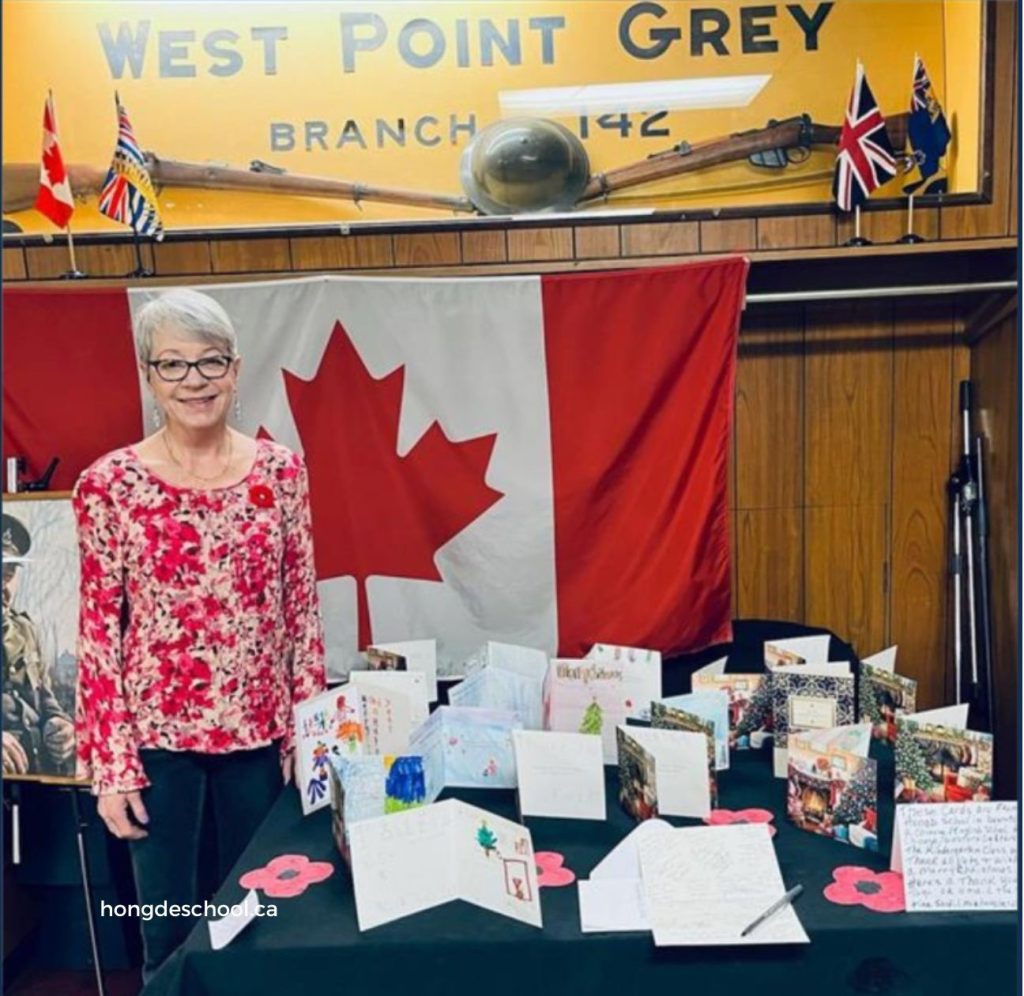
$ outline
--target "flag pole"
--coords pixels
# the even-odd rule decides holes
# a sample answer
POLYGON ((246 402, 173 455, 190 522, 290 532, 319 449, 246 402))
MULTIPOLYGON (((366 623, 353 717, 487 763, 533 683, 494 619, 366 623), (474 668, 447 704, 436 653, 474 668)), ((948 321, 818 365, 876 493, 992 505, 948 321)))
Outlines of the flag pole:
POLYGON ((62 274, 61 279, 78 279, 85 278, 86 274, 78 269, 70 224, 67 224, 65 229, 71 266, 70 270, 62 274))
POLYGON ((150 277, 154 275, 153 271, 145 267, 141 252, 141 241, 139 235, 133 228, 132 233, 136 259, 136 268, 125 275, 128 277, 135 278, 150 277))
POLYGON ((858 203, 854 208, 854 225, 855 227, 854 236, 844 244, 849 247, 858 247, 870 245, 873 243, 868 239, 861 236, 861 208, 858 203))
POLYGON ((914 203, 915 195, 911 192, 908 197, 908 211, 907 230, 905 234, 898 239, 899 244, 916 244, 925 241, 924 237, 915 233, 913 229, 914 203))

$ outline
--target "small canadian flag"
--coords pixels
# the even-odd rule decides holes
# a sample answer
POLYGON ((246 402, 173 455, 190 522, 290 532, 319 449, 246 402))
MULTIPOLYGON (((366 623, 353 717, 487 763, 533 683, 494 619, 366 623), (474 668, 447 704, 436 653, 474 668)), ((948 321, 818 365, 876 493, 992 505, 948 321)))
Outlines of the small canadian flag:
POLYGON ((39 190, 34 207, 61 229, 66 227, 74 210, 74 203, 70 185, 63 161, 58 139, 52 93, 47 96, 44 108, 42 154, 39 190))

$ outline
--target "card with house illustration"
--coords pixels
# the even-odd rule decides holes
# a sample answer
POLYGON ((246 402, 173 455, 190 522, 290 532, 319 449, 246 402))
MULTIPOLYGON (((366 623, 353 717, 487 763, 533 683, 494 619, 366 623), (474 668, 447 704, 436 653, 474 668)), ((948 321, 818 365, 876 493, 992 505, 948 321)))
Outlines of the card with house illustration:
POLYGON ((358 925, 362 931, 459 899, 533 926, 542 927, 536 866, 531 836, 528 828, 458 800, 448 799, 441 802, 358 822, 347 828, 358 925))
POLYGON ((709 770, 713 773, 710 783, 710 799, 712 807, 717 806, 717 780, 714 776, 717 771, 717 754, 714 722, 694 713, 666 705, 662 702, 652 702, 651 728, 659 730, 673 730, 703 734, 706 740, 709 770))
POLYGON ((441 706, 411 735, 408 752, 423 756, 427 799, 436 799, 444 787, 497 788, 515 788, 517 784, 512 730, 522 728, 521 722, 513 712, 449 706, 441 706))
POLYGON ((346 684, 326 691, 297 704, 294 709, 295 743, 295 784, 299 788, 304 816, 329 804, 329 773, 332 759, 355 756, 364 753, 366 737, 365 718, 362 697, 357 690, 346 684))
MULTIPOLYGON (((729 699, 727 693, 720 691, 693 693, 662 698, 659 706, 672 710, 679 710, 711 724, 714 739, 715 767, 717 771, 727 770, 729 766, 729 699)), ((657 707, 659 703, 652 703, 652 725, 656 727, 663 724, 667 728, 672 728, 671 724, 659 723, 656 717, 665 714, 657 707)))
POLYGON ((746 673, 714 673, 699 670, 692 675, 692 686, 694 693, 719 692, 726 694, 728 705, 729 748, 741 750, 760 747, 771 737, 772 721, 772 706, 768 676, 764 674, 746 673))
POLYGON ((712 736, 708 730, 698 732, 619 725, 616 729, 616 738, 620 784, 620 801, 627 812, 639 821, 660 815, 703 818, 716 803, 717 789, 712 736))
POLYGON ((897 803, 942 803, 985 802, 992 799, 993 753, 993 734, 966 730, 968 705, 962 704, 896 718, 897 734, 894 754, 896 775, 894 790, 897 803))
POLYGON ((601 661, 619 665, 623 667, 625 681, 630 688, 632 704, 628 713, 630 717, 646 720, 650 719, 650 703, 662 696, 662 657, 660 651, 601 643, 595 643, 585 656, 586 660, 601 661))
POLYGON ((915 711, 917 684, 915 680, 901 676, 892 671, 871 665, 865 659, 861 661, 858 709, 860 721, 872 722, 873 735, 876 739, 895 744, 897 731, 896 721, 898 717, 911 714, 915 711))
POLYGON ((617 760, 615 728, 633 712, 639 694, 644 694, 643 690, 629 685, 626 680, 624 666, 613 662, 582 660, 553 659, 549 668, 544 688, 544 727, 550 730, 591 734, 602 737, 604 764, 615 764, 617 760))
POLYGON ((775 777, 786 778, 788 773, 787 756, 788 734, 849 725, 855 722, 855 680, 853 674, 813 673, 816 667, 833 669, 831 665, 805 665, 796 667, 783 666, 774 670, 771 675, 773 727, 774 735, 773 762, 775 777))
POLYGON ((788 740, 787 816, 798 828, 872 851, 878 851, 878 804, 877 763, 866 755, 870 746, 870 724, 804 733, 789 733, 788 740))

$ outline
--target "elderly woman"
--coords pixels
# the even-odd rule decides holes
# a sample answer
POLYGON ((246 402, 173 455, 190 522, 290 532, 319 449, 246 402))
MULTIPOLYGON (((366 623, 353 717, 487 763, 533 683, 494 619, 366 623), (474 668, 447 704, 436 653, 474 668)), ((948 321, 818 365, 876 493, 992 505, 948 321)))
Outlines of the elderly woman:
MULTIPOLYGON (((317 604, 306 468, 301 458, 272 441, 250 438, 228 426, 240 365, 232 322, 218 302, 194 290, 170 290, 142 307, 135 320, 140 369, 150 388, 159 428, 140 442, 102 457, 82 474, 73 493, 81 553, 79 680, 76 723, 79 776, 90 778, 101 818, 113 834, 130 842, 139 903, 198 903, 197 870, 205 805, 212 805, 220 875, 226 875, 292 772, 292 705, 324 688, 323 642, 317 604)), ((143 922, 145 980, 180 943, 192 925, 187 918, 156 917, 143 922)))

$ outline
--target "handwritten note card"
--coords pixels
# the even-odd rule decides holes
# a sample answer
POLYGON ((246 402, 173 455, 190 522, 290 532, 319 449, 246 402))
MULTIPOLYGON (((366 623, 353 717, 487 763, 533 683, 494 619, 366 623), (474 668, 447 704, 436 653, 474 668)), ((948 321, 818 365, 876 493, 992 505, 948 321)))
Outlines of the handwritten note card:
POLYGON ((891 867, 903 873, 908 912, 1017 910, 1017 804, 1013 802, 986 802, 897 807, 891 867))
POLYGON ((602 744, 598 738, 584 734, 512 730, 521 816, 529 815, 559 818, 603 820, 607 817, 602 744))

